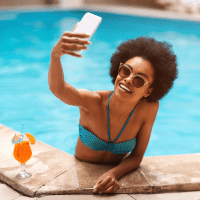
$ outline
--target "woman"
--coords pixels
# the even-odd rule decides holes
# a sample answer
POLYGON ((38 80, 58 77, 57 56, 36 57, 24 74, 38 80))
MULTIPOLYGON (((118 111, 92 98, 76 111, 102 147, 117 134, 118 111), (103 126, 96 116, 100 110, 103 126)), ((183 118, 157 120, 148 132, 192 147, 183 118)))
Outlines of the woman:
POLYGON ((157 113, 159 106, 159 100, 168 92, 177 76, 177 70, 176 57, 173 53, 169 44, 162 42, 158 42, 151 38, 141 37, 121 44, 111 58, 111 64, 110 73, 114 87, 114 91, 90 91, 86 89, 77 89, 65 82, 60 58, 65 54, 77 57, 82 57, 71 50, 85 50, 89 48, 85 46, 91 44, 87 39, 88 34, 79 34, 71 32, 65 32, 59 41, 54 47, 51 54, 51 59, 49 71, 49 87, 53 94, 62 101, 69 105, 78 106, 80 110, 79 131, 79 136, 75 151, 75 156, 82 161, 97 163, 112 163, 117 165, 97 179, 95 186, 95 192, 104 193, 113 193, 119 188, 118 179, 127 173, 133 171, 140 165, 149 142, 151 132, 157 113))

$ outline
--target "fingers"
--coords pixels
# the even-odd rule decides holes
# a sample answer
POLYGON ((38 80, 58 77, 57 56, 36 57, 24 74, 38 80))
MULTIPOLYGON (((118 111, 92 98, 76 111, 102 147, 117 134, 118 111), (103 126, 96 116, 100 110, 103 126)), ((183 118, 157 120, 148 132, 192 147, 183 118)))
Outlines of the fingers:
POLYGON ((116 191, 119 187, 119 183, 112 177, 106 177, 103 181, 99 182, 95 188, 95 192, 99 191, 99 194, 106 193, 112 193, 116 191))
POLYGON ((119 187, 119 186, 118 182, 115 182, 114 184, 103 190, 100 190, 99 194, 100 192, 100 194, 105 193, 112 193, 116 192, 119 187))
POLYGON ((105 185, 100 188, 100 191, 106 190, 106 189, 115 184, 115 180, 113 179, 110 180, 110 181, 105 184, 105 185))
POLYGON ((84 33, 76 33, 65 31, 63 35, 64 36, 72 37, 85 38, 83 37, 87 38, 91 35, 84 33))
POLYGON ((62 50, 63 54, 67 54, 78 57, 84 57, 80 55, 73 52, 73 50, 86 50, 89 48, 84 45, 89 45, 92 43, 88 40, 80 37, 85 37, 89 35, 85 34, 77 34, 69 32, 64 32, 64 33, 61 39, 60 43, 62 47, 62 50), (78 38, 76 37, 77 35, 78 37, 78 38))
POLYGON ((89 48, 83 45, 74 44, 66 43, 62 43, 62 45, 63 49, 68 50, 79 50, 84 49, 85 50, 89 48))
MULTIPOLYGON (((76 57, 84 57, 80 55, 73 52, 73 50, 87 50, 88 48, 88 47, 84 45, 88 45, 92 43, 86 39, 74 37, 69 37, 70 34, 66 34, 68 35, 67 37, 65 33, 65 35, 63 35, 59 43, 60 47, 59 47, 63 54, 64 56, 64 54, 68 54, 76 57)), ((87 34, 82 34, 85 35, 87 34)), ((75 33, 74 35, 76 35, 75 33)))
POLYGON ((71 43, 76 43, 89 45, 92 43, 88 40, 86 39, 76 38, 78 37, 73 37, 63 36, 62 38, 62 42, 71 43))
POLYGON ((63 54, 67 54, 77 57, 84 57, 81 55, 77 54, 72 50, 79 50, 83 49, 85 50, 89 48, 83 45, 69 44, 69 43, 67 44, 62 44, 62 52, 63 54))
POLYGON ((114 188, 113 188, 112 192, 116 192, 119 188, 119 184, 118 182, 114 188))
POLYGON ((91 43, 88 39, 90 35, 85 33, 75 33, 73 32, 75 29, 78 25, 78 23, 77 23, 72 31, 72 32, 69 32, 65 31, 62 36, 57 46, 58 46, 57 51, 61 51, 62 53, 62 55, 58 54, 61 56, 65 54, 68 54, 77 57, 84 57, 80 55, 73 52, 75 50, 86 50, 89 48, 84 45, 90 45, 91 43))
POLYGON ((107 183, 111 181, 112 177, 108 177, 110 176, 107 177, 103 180, 99 181, 101 182, 97 182, 97 185, 95 189, 98 190, 99 190, 104 187, 107 183))
MULTIPOLYGON (((90 35, 85 33, 78 33, 68 32, 64 32, 62 36, 56 45, 54 46, 52 51, 51 56, 58 57, 60 57, 59 58, 65 54, 68 54, 77 57, 84 57, 72 51, 81 50, 86 50, 89 48, 84 45, 88 45, 92 43, 87 39, 90 35)), ((78 22, 74 28, 75 30, 76 26, 77 28, 78 22)))

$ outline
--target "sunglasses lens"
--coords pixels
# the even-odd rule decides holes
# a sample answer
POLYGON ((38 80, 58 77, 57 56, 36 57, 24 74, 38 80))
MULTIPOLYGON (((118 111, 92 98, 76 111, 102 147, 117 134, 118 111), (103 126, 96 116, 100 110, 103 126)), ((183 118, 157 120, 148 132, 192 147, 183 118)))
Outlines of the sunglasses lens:
POLYGON ((143 79, 141 77, 137 76, 135 76, 133 80, 133 85, 138 88, 142 87, 145 83, 143 79))
MULTIPOLYGON (((130 76, 131 72, 129 68, 127 66, 123 65, 122 65, 118 73, 122 78, 126 78, 130 76)), ((142 87, 145 83, 144 79, 141 77, 136 75, 133 79, 132 82, 135 87, 138 88, 142 87)))
POLYGON ((124 78, 124 77, 128 77, 130 75, 130 71, 128 67, 124 66, 122 66, 119 72, 119 75, 124 78))

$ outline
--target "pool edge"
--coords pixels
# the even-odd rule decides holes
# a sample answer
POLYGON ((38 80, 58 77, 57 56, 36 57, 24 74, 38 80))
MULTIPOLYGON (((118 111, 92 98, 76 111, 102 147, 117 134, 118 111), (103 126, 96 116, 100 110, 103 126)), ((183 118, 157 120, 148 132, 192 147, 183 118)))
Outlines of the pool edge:
POLYGON ((90 5, 85 4, 81 5, 71 5, 67 7, 62 7, 58 5, 56 6, 28 6, 8 7, 1 7, 0 10, 2 12, 44 12, 42 11, 51 12, 63 11, 76 10, 81 10, 99 12, 107 12, 115 14, 130 15, 143 17, 156 18, 162 19, 177 20, 181 20, 193 22, 200 22, 200 14, 190 14, 174 12, 166 10, 161 10, 153 8, 148 8, 136 6, 131 6, 111 5, 92 4, 90 5))
MULTIPOLYGON (((1 124, 0 125, 1 146, 0 159, 1 164, 0 169, 0 180, 20 192, 27 196, 34 197, 43 195, 70 194, 93 194, 93 187, 97 178, 114 166, 112 165, 104 165, 82 162, 75 157, 69 154, 37 140, 35 145, 32 145, 33 156, 27 164, 27 171, 30 171, 33 175, 31 178, 22 180, 16 179, 15 176, 20 170, 19 163, 13 158, 12 153, 14 147, 11 141, 12 136, 17 132, 1 124)), ((138 194, 161 193, 187 191, 200 191, 200 177, 198 179, 200 162, 200 153, 190 154, 166 156, 160 156, 144 157, 144 158, 139 168, 119 179, 120 188, 118 189, 116 193, 121 194, 138 194)))

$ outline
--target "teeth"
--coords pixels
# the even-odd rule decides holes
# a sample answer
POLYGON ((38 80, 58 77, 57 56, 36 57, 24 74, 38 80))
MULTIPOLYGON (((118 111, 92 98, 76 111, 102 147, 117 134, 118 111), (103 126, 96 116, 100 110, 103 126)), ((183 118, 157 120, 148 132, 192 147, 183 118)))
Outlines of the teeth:
POLYGON ((124 89, 129 92, 131 92, 128 88, 121 84, 120 83, 120 87, 124 89))

